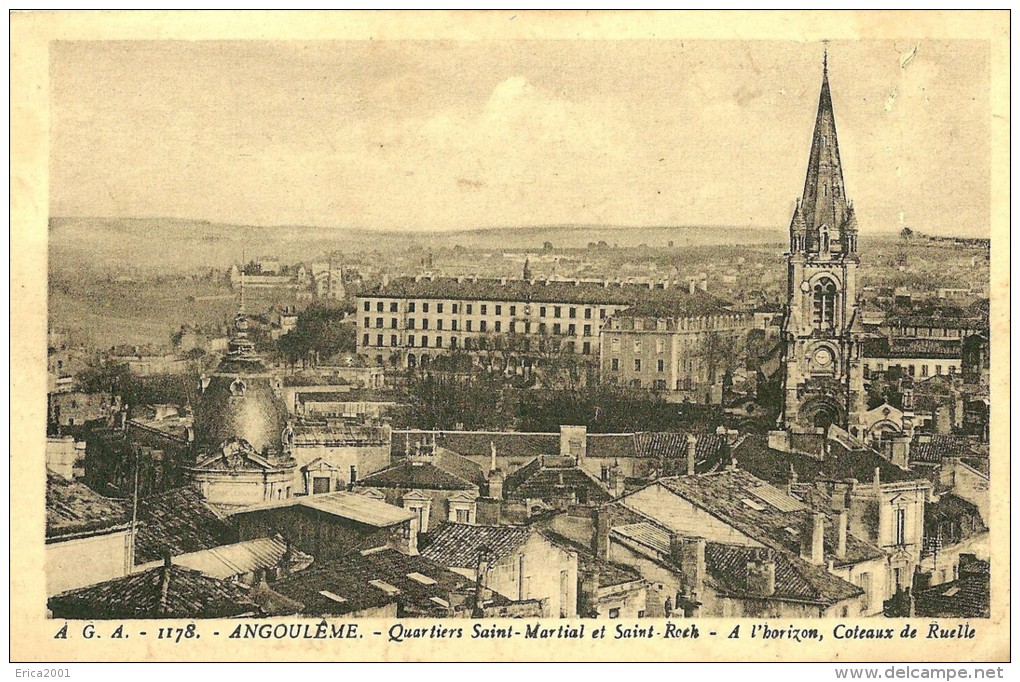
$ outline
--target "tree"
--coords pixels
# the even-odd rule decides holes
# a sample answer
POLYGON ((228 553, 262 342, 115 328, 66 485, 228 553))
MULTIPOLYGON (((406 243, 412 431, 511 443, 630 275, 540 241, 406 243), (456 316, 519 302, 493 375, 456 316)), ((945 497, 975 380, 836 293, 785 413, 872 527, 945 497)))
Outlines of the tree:
POLYGON ((338 306, 325 303, 315 303, 299 314, 295 328, 278 340, 277 347, 289 364, 294 365, 299 361, 304 365, 309 362, 314 364, 318 358, 330 357, 339 353, 356 351, 356 330, 353 322, 346 319, 346 304, 338 306))

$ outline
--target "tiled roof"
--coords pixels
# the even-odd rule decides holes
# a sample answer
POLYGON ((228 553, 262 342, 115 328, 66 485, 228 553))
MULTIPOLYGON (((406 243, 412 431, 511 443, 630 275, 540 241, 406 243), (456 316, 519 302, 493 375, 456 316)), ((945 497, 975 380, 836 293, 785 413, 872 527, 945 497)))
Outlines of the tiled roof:
POLYGON ((428 462, 404 460, 395 463, 381 470, 368 475, 358 481, 356 485, 370 487, 403 488, 425 490, 477 490, 477 486, 428 462))
POLYGON ((751 433, 734 445, 731 451, 739 466, 756 477, 777 485, 785 485, 790 477, 791 464, 800 481, 832 480, 841 481, 853 478, 860 482, 873 481, 875 469, 879 469, 881 482, 895 482, 922 479, 917 474, 901 469, 871 450, 849 450, 830 440, 830 451, 824 460, 794 453, 787 453, 768 448, 768 436, 751 433))
MULTIPOLYGON (((209 577, 225 579, 279 566, 284 560, 288 550, 286 541, 279 537, 274 538, 263 538, 226 545, 175 556, 171 559, 174 565, 198 571, 209 577)), ((312 563, 313 558, 291 547, 289 563, 293 566, 306 566, 312 563)))
POLYGON ((990 618, 990 575, 969 574, 961 576, 958 580, 940 584, 914 593, 915 613, 917 617, 976 618, 990 618))
POLYGON ((895 338, 891 341, 885 336, 881 337, 866 338, 864 344, 864 356, 868 358, 908 359, 913 358, 960 359, 962 346, 959 339, 935 339, 895 338))
POLYGON ((425 437, 435 437, 436 445, 464 456, 477 457, 482 456, 489 458, 493 444, 496 448, 499 457, 519 457, 523 459, 530 459, 543 454, 555 454, 559 452, 559 433, 434 431, 408 430, 410 431, 393 431, 391 450, 393 457, 398 459, 404 455, 406 438, 410 438, 412 444, 425 437))
MULTIPOLYGON (((861 589, 787 552, 780 551, 773 554, 776 564, 776 586, 775 599, 801 601, 829 604, 861 594, 861 589)), ((744 596, 754 594, 747 586, 747 563, 760 548, 724 543, 708 542, 705 549, 706 571, 712 584, 719 592, 733 596, 744 596)), ((612 532, 666 556, 670 553, 670 532, 648 521, 613 527, 612 532)))
POLYGON ((952 435, 938 435, 922 440, 916 437, 911 446, 910 453, 911 460, 928 463, 940 463, 944 458, 951 457, 961 458, 968 457, 987 457, 987 453, 983 453, 978 447, 980 441, 975 437, 952 435))
POLYGON ((301 506, 367 525, 383 528, 399 524, 414 518, 414 513, 360 494, 339 491, 337 492, 290 498, 289 500, 277 501, 231 510, 230 515, 236 515, 259 512, 263 510, 287 507, 301 506))
POLYGON ((142 563, 160 560, 168 553, 173 556, 206 550, 223 545, 235 543, 240 539, 237 532, 220 513, 206 503, 199 493, 191 488, 181 488, 139 499, 138 508, 139 527, 135 547, 135 562, 142 563))
POLYGON ((942 546, 959 543, 989 530, 986 526, 976 505, 956 495, 946 494, 939 497, 937 501, 928 501, 924 506, 924 554, 929 555, 939 550, 942 546))
POLYGON ((360 425, 340 424, 329 426, 323 423, 300 423, 294 427, 294 443, 299 445, 306 444, 342 445, 367 443, 376 444, 383 444, 389 442, 384 428, 360 425))
POLYGON ((824 535, 826 556, 832 558, 837 565, 847 565, 883 556, 881 550, 848 533, 845 557, 836 557, 836 543, 838 535, 837 516, 831 509, 812 509, 773 486, 743 470, 737 469, 702 475, 659 479, 659 484, 710 513, 750 537, 766 545, 799 554, 801 537, 814 512, 819 511, 826 515, 826 526, 824 535))
POLYGON ((78 619, 224 618, 248 615, 263 616, 261 608, 252 600, 250 590, 239 584, 206 576, 196 571, 176 566, 161 566, 88 587, 65 592, 50 598, 48 605, 55 618, 78 619))
POLYGON ((609 501, 612 497, 607 490, 586 471, 577 466, 557 467, 543 466, 539 460, 539 466, 535 467, 533 463, 515 471, 508 476, 504 484, 504 496, 509 499, 530 499, 553 500, 576 495, 578 501, 585 504, 609 501))
POLYGON ((123 501, 103 497, 84 484, 69 480, 47 470, 46 491, 46 537, 48 541, 125 528, 130 524, 130 507, 123 501))
POLYGON ((650 299, 670 299, 688 295, 684 289, 651 289, 645 285, 626 283, 605 286, 601 283, 583 282, 507 280, 505 284, 499 280, 489 279, 450 278, 446 277, 422 278, 401 277, 362 293, 360 297, 406 298, 474 301, 540 302, 586 305, 608 304, 617 305, 631 305, 639 301, 650 299))
POLYGON ((637 317, 673 320, 679 318, 729 314, 736 314, 730 308, 733 304, 697 288, 692 294, 687 290, 677 288, 662 291, 656 290, 656 293, 669 292, 669 296, 660 295, 639 300, 634 306, 615 314, 620 317, 637 317))
POLYGON ((399 616, 443 617, 452 614, 451 593, 470 594, 474 584, 470 579, 447 569, 423 556, 408 556, 391 549, 363 553, 353 552, 331 561, 314 564, 306 570, 275 582, 271 587, 274 591, 301 604, 300 613, 304 615, 336 616, 397 602, 399 616))
POLYGON ((444 566, 464 568, 473 568, 478 565, 480 549, 485 548, 493 564, 497 564, 504 559, 513 555, 530 537, 534 530, 524 526, 489 526, 446 523, 430 534, 430 543, 422 552, 423 556, 444 566))

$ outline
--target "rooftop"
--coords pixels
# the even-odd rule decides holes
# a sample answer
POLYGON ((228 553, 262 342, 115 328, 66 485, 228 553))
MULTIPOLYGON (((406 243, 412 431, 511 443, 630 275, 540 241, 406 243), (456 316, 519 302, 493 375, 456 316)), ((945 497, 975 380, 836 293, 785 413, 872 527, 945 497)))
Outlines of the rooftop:
POLYGON ((358 481, 356 485, 370 487, 403 488, 425 490, 477 490, 478 486, 429 462, 402 460, 374 473, 368 475, 358 481))
POLYGON ((478 565, 480 554, 484 549, 493 565, 515 554, 527 541, 535 530, 525 526, 490 526, 447 523, 428 535, 430 542, 421 555, 444 566, 463 568, 473 568, 478 565))
POLYGON ((839 558, 836 553, 838 533, 836 513, 830 509, 815 508, 743 470, 738 469, 700 475, 659 479, 658 484, 699 507, 751 538, 765 545, 800 555, 801 535, 817 511, 825 514, 825 555, 837 565, 849 565, 883 556, 882 550, 848 533, 845 556, 839 558))
POLYGON ((444 617, 452 614, 451 593, 469 593, 474 583, 468 578, 453 572, 422 556, 408 556, 391 549, 377 551, 353 552, 331 561, 314 564, 306 570, 275 582, 271 589, 301 604, 299 611, 291 612, 320 616, 337 616, 397 602, 400 616, 444 617))
POLYGON ((917 591, 914 595, 916 617, 977 618, 990 618, 990 574, 963 574, 959 579, 917 591))
POLYGON ((768 435, 749 434, 732 447, 732 454, 740 468, 759 478, 776 485, 785 485, 790 479, 791 466, 796 473, 799 481, 814 481, 818 480, 841 481, 854 479, 860 482, 872 481, 878 468, 881 482, 900 482, 923 479, 919 475, 901 469, 871 450, 849 450, 833 441, 829 441, 829 451, 823 460, 801 454, 781 452, 768 447, 768 435))
POLYGON ((338 491, 337 492, 298 497, 241 508, 229 512, 231 516, 273 509, 292 507, 303 507, 378 528, 390 527, 413 519, 414 513, 359 494, 338 491))
MULTIPOLYGON (((292 548, 288 549, 286 541, 279 537, 258 539, 220 546, 179 555, 171 558, 174 565, 197 571, 208 577, 226 579, 279 566, 287 557, 291 566, 306 566, 312 563, 312 557, 292 548)), ((141 567, 146 569, 156 567, 148 565, 141 567)), ((152 562, 158 565, 163 562, 152 562)))
POLYGON ((46 536, 47 542, 127 529, 130 524, 130 508, 124 501, 103 497, 84 484, 72 481, 47 470, 46 491, 46 536))
POLYGON ((221 618, 264 615, 261 609, 251 598, 251 592, 244 586, 234 582, 208 577, 197 571, 177 566, 161 566, 91 586, 62 593, 50 598, 47 606, 56 618, 96 620, 100 619, 221 618))
POLYGON ((959 458, 988 457, 988 451, 981 448, 978 437, 951 435, 934 435, 923 439, 916 437, 911 445, 910 456, 911 460, 927 463, 940 463, 946 457, 959 458))
POLYGON ((189 487, 185 487, 138 499, 138 518, 140 522, 135 544, 135 562, 142 563, 160 560, 168 553, 173 556, 196 552, 234 543, 239 540, 237 532, 227 521, 223 515, 207 503, 197 491, 189 487))
POLYGON ((578 304, 583 305, 632 305, 640 301, 652 299, 666 301, 679 299, 688 296, 686 289, 675 288, 665 289, 654 289, 645 284, 606 282, 582 282, 543 280, 503 280, 475 278, 425 277, 421 278, 401 277, 362 293, 360 297, 405 298, 471 301, 475 300, 578 304))
POLYGON ((532 499, 551 500, 574 496, 579 504, 601 503, 611 500, 612 496, 603 485, 585 470, 577 466, 546 466, 542 457, 507 475, 503 488, 505 497, 509 499, 532 499))

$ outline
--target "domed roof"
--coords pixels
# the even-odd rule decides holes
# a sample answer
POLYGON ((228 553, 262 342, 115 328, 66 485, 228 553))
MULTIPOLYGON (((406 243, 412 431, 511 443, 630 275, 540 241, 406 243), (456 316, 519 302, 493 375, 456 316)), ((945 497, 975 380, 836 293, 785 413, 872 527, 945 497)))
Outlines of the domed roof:
POLYGON ((242 306, 234 321, 234 331, 230 340, 228 352, 205 386, 195 411, 194 421, 196 444, 200 449, 208 451, 221 448, 224 443, 236 439, 247 441, 257 453, 265 455, 283 454, 282 442, 288 419, 286 406, 273 389, 271 378, 247 335, 248 323, 242 306))
POLYGON ((226 442, 236 438, 249 442, 256 452, 266 455, 283 453, 282 441, 287 425, 287 411, 283 402, 276 394, 267 375, 256 375, 228 374, 218 372, 211 377, 201 397, 195 413, 194 420, 196 443, 201 449, 208 450, 218 449, 226 442))

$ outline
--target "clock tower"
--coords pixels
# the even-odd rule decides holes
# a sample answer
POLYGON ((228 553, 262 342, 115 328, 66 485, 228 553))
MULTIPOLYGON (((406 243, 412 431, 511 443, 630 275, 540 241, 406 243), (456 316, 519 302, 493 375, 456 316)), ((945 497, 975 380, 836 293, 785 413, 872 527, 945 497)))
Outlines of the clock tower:
POLYGON ((788 430, 804 432, 835 425, 858 434, 857 422, 864 409, 861 324, 858 307, 857 274, 860 260, 857 251, 858 229, 853 206, 847 199, 840 158, 827 70, 827 55, 823 63, 823 77, 803 193, 797 201, 790 227, 789 250, 787 254, 788 298, 784 327, 785 359, 783 422, 788 430))

